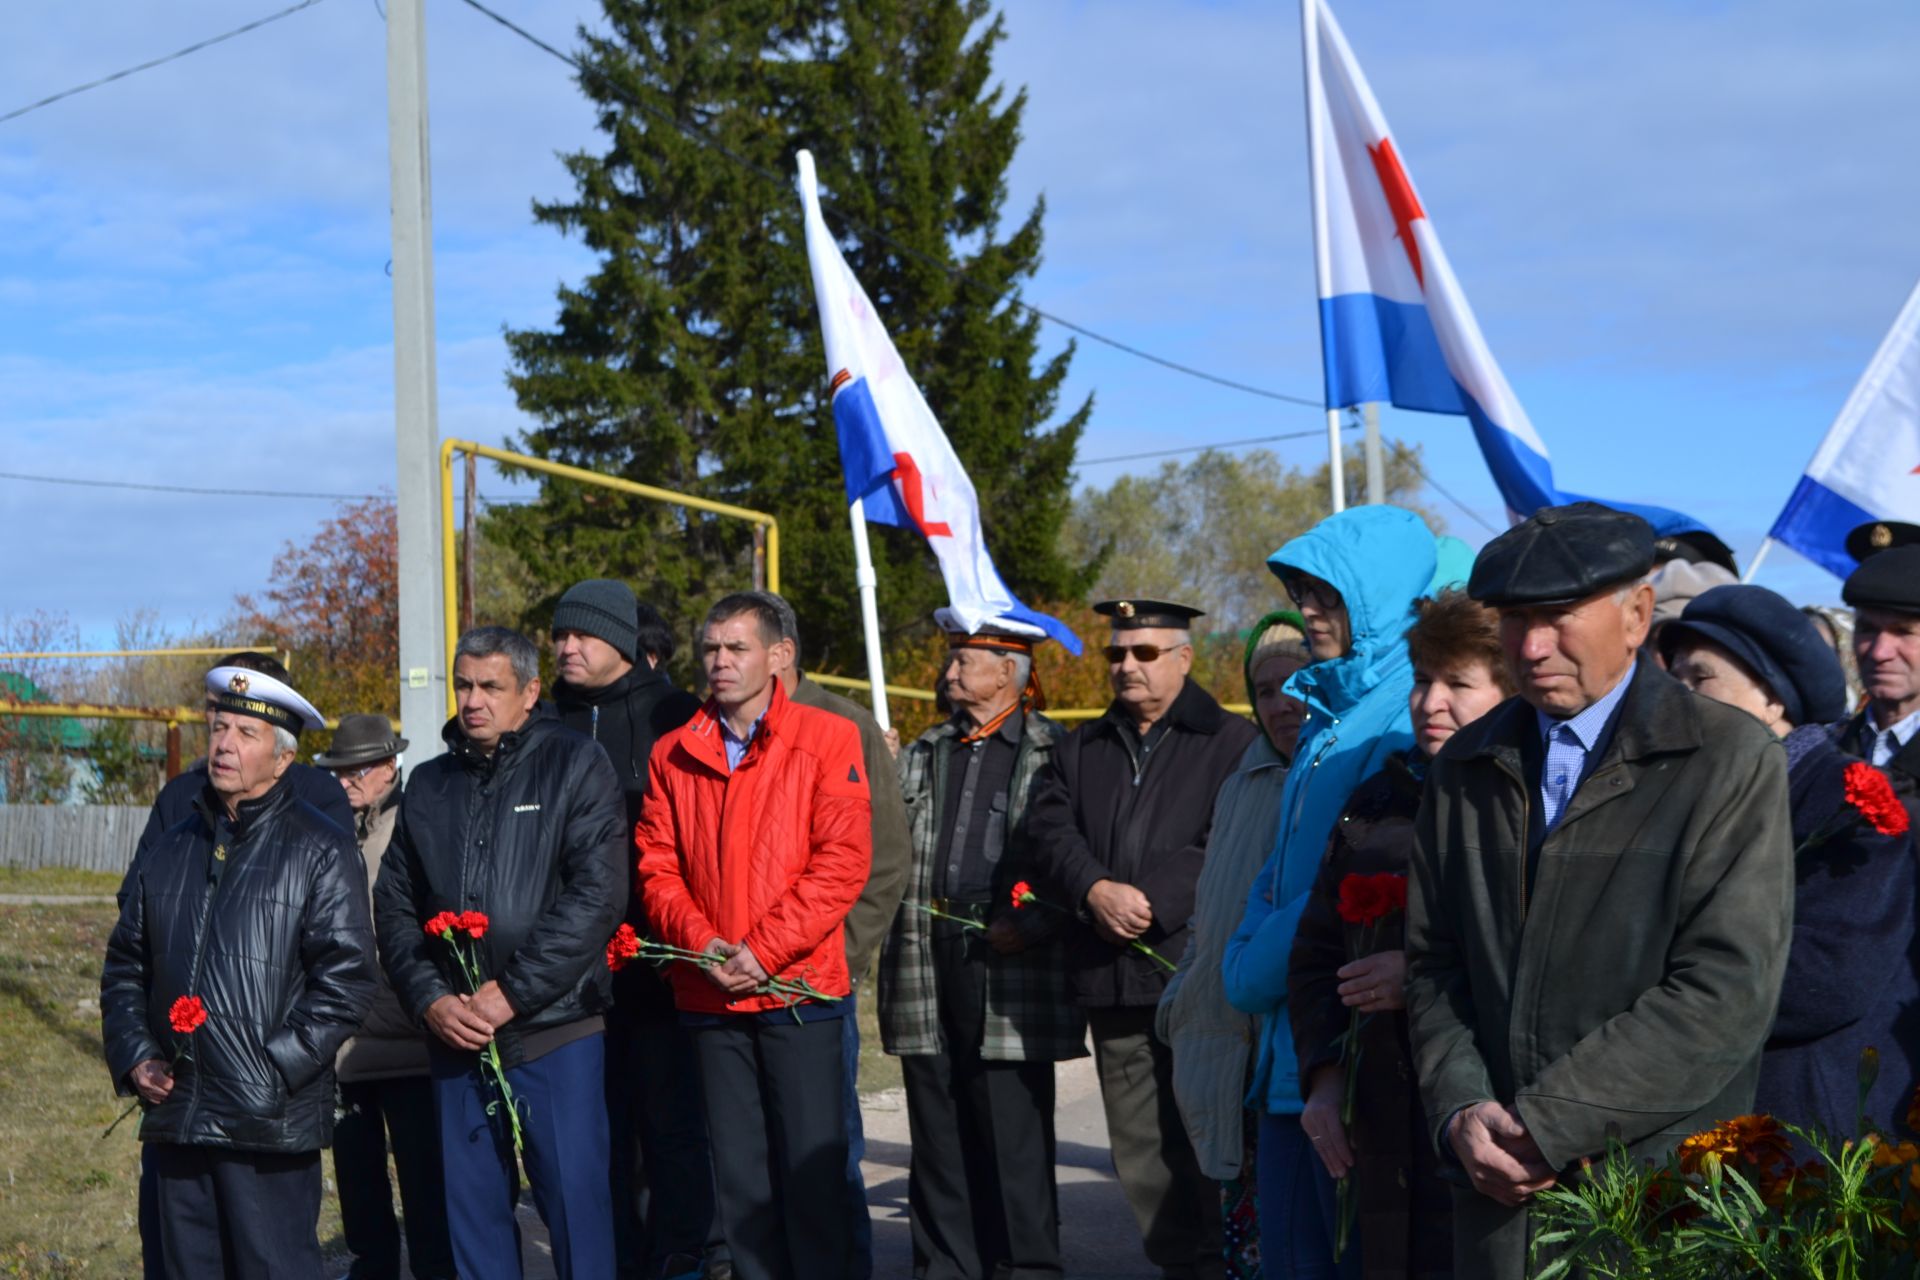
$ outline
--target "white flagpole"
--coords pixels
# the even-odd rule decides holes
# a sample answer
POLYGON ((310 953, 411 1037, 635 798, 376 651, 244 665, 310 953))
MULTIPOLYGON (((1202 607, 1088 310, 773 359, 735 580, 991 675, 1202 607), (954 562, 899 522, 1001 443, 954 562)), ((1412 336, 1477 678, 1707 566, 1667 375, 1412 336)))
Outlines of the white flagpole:
MULTIPOLYGON (((1321 91, 1317 27, 1320 0, 1301 0, 1305 92, 1312 219, 1316 274, 1316 299, 1326 295, 1331 269, 1327 230, 1326 196, 1321 143, 1323 131, 1323 103, 1321 91)), ((1331 507, 1335 514, 1345 509, 1344 466, 1341 439, 1340 410, 1330 405, 1326 412, 1328 435, 1331 507)))
POLYGON ((863 619, 866 654, 872 693, 873 714, 882 731, 891 728, 887 698, 885 693, 879 621, 877 611, 877 575, 872 564, 867 524, 862 500, 856 498, 851 502, 849 510, 856 564, 856 578, 863 619))
POLYGON ((1774 539, 1769 534, 1763 541, 1750 562, 1741 580, 1743 584, 1752 582, 1768 552, 1774 543, 1774 539))

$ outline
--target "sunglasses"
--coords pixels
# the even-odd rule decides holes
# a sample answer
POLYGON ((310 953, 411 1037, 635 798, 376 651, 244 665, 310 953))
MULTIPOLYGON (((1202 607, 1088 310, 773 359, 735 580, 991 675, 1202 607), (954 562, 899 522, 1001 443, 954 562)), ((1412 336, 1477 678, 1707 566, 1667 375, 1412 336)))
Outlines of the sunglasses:
POLYGON ((1105 647, 1105 656, 1110 664, 1117 665, 1123 662, 1130 652, 1136 661, 1144 665, 1156 661, 1164 655, 1173 652, 1175 647, 1163 647, 1152 644, 1141 643, 1130 645, 1110 645, 1105 647))
POLYGON ((350 780, 356 781, 366 778, 381 762, 359 767, 340 767, 328 770, 343 783, 350 780))
POLYGON ((1343 600, 1337 589, 1325 582, 1296 575, 1289 575, 1281 579, 1282 586, 1297 605, 1312 605, 1325 611, 1341 607, 1343 600))

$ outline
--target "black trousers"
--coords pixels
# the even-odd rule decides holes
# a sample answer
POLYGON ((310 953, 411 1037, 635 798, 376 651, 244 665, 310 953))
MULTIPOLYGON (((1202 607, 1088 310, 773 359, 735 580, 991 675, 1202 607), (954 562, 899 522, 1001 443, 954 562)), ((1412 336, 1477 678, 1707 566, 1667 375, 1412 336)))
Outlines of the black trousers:
POLYGON ((944 1052, 901 1058, 911 1135, 909 1200, 915 1276, 925 1280, 1045 1280, 1062 1276, 1055 1176, 1054 1063, 987 1061, 978 1053, 984 1027, 987 956, 984 940, 937 924, 932 948, 944 1052))
POLYGON ((167 1275, 174 1280, 322 1280, 322 1259, 316 1234, 322 1189, 319 1151, 287 1154, 248 1153, 207 1147, 148 1143, 157 1190, 161 1251, 167 1275))
POLYGON ((388 1175, 389 1138, 398 1179, 409 1266, 414 1280, 452 1280, 455 1270, 445 1208, 445 1187, 431 1078, 425 1075, 339 1084, 342 1111, 334 1133, 333 1160, 345 1242, 354 1259, 348 1275, 353 1280, 400 1280, 401 1226, 394 1215, 393 1190, 388 1175))
POLYGON ((799 1024, 784 1013, 774 1018, 739 1015, 693 1029, 706 1103, 718 1209, 736 1280, 838 1280, 848 1274, 849 1254, 842 1030, 840 1017, 799 1024))
POLYGON ((698 1262, 718 1245, 713 1179, 698 1064, 692 1038, 672 1010, 625 1012, 617 1004, 606 1020, 606 1096, 609 1121, 616 1252, 620 1280, 652 1280, 675 1254, 698 1262))

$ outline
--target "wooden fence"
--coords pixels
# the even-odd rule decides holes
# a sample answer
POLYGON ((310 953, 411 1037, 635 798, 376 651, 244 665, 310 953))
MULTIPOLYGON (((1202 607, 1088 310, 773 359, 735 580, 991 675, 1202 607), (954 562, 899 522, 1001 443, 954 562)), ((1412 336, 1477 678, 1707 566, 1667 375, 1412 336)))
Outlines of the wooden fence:
POLYGON ((0 866, 27 868, 69 868, 122 873, 129 864, 150 812, 145 806, 71 805, 0 805, 0 866))

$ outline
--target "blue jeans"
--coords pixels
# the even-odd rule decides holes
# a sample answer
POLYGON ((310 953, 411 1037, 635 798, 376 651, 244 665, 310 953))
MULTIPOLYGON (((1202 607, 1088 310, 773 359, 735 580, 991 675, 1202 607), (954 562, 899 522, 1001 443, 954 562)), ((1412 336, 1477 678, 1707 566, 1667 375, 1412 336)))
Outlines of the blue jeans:
MULTIPOLYGON (((521 1112, 524 1148, 520 1155, 539 1214, 549 1230, 556 1272, 561 1280, 601 1280, 616 1274, 609 1162, 609 1137, 604 1088, 604 1036, 597 1032, 505 1072, 521 1112)), ((504 1112, 489 1117, 485 1108, 496 1099, 494 1086, 481 1078, 477 1054, 457 1052, 436 1043, 431 1048, 433 1087, 444 1158, 448 1224, 461 1280, 519 1280, 521 1274, 520 1232, 514 1214, 515 1183, 511 1128, 504 1112)))
POLYGON ((1296 1115, 1261 1114, 1257 1144, 1257 1184, 1261 1261, 1265 1280, 1357 1280, 1361 1273, 1357 1233, 1349 1239, 1345 1255, 1336 1263, 1334 1253, 1337 1224, 1336 1186, 1314 1150, 1296 1115))
POLYGON ((864 1131, 857 1088, 860 1044, 857 1014, 857 990, 856 986, 843 1001, 843 1057, 845 1069, 844 1105, 848 1152, 846 1175, 850 1230, 851 1252, 848 1280, 871 1280, 873 1269, 871 1218, 861 1165, 864 1155, 864 1131))

